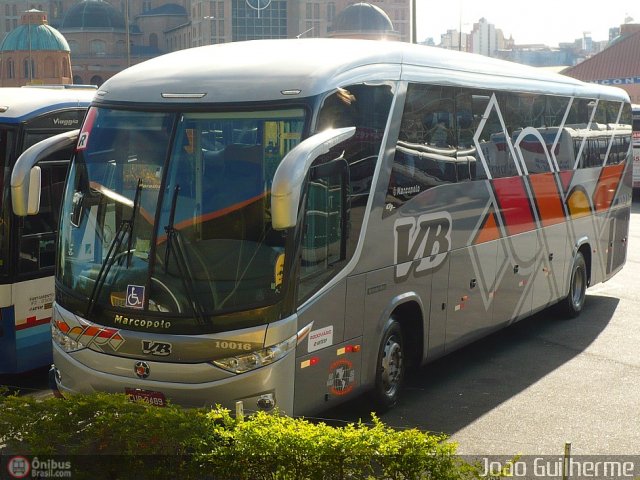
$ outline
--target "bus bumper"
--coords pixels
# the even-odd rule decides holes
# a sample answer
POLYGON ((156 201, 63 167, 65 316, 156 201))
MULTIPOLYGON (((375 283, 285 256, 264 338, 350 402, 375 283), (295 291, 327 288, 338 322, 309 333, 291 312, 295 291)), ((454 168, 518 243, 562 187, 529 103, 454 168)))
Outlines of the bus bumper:
POLYGON ((59 372, 56 368, 55 365, 51 365, 48 374, 48 385, 54 397, 59 398, 63 398, 62 394, 58 388, 58 385, 56 380, 59 376, 59 372))
MULTIPOLYGON (((146 380, 135 377, 135 366, 138 360, 110 356, 86 349, 68 354, 54 344, 53 349, 54 364, 51 375, 55 388, 63 396, 97 391, 126 394, 159 405, 164 404, 157 399, 164 399, 174 404, 192 408, 221 406, 235 412, 236 402, 242 402, 244 410, 248 413, 276 408, 284 414, 293 414, 295 363, 294 351, 273 364, 245 373, 208 382, 188 383, 190 368, 195 368, 189 364, 173 364, 149 361, 145 362, 151 374, 146 380), (152 376, 154 371, 161 371, 168 368, 180 368, 183 372, 184 383, 160 381, 154 381, 152 376), (84 362, 94 364, 96 360, 104 362, 116 362, 120 365, 131 364, 128 369, 122 369, 123 375, 102 372, 87 366, 84 362)), ((211 369, 216 369, 219 379, 219 369, 212 365, 211 369)))

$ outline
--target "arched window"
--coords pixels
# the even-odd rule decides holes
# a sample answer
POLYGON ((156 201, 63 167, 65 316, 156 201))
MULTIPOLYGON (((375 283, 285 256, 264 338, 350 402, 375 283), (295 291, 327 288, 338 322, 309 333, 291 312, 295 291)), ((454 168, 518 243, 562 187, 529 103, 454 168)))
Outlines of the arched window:
POLYGON ((77 41, 73 40, 68 40, 68 44, 71 52, 73 55, 74 53, 76 54, 80 53, 79 49, 79 45, 77 41))
POLYGON ((91 78, 90 83, 90 84, 94 85, 101 86, 104 81, 101 76, 95 75, 91 78))
POLYGON ((157 50, 158 48, 158 38, 157 34, 153 33, 149 35, 149 46, 152 48, 157 50))
POLYGON ((55 66, 54 60, 50 57, 46 57, 44 63, 44 76, 47 78, 51 78, 56 77, 55 66))
POLYGON ((83 80, 81 76, 79 75, 74 75, 73 78, 73 83, 77 85, 83 84, 83 80))
MULTIPOLYGON (((66 58, 62 60, 62 76, 65 77, 70 77, 69 64, 69 62, 66 58)), ((75 84, 75 79, 74 82, 75 84)))
POLYGON ((95 39, 90 41, 90 53, 94 55, 104 55, 106 52, 106 42, 102 40, 98 39, 95 39))
POLYGON ((8 59, 6 65, 6 69, 7 79, 11 79, 15 78, 15 67, 14 60, 12 59, 8 59))
POLYGON ((27 79, 32 79, 36 77, 36 74, 35 63, 33 59, 25 58, 23 62, 23 70, 24 78, 27 79))

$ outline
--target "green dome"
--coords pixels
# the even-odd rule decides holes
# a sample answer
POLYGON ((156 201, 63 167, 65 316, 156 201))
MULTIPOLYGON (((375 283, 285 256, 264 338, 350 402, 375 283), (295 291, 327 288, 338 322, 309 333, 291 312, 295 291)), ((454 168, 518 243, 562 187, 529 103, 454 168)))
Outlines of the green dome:
POLYGON ((11 51, 39 51, 44 50, 51 51, 70 51, 69 45, 63 35, 53 27, 41 24, 39 25, 32 24, 30 25, 20 25, 8 33, 0 46, 0 52, 11 51))

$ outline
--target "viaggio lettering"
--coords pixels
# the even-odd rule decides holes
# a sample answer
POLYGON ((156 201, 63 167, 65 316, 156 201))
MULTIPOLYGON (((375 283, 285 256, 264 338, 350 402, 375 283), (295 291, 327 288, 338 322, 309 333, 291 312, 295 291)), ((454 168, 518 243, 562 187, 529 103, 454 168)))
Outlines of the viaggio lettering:
POLYGON ((171 327, 171 322, 163 320, 147 320, 135 318, 129 318, 122 315, 116 314, 114 318, 114 323, 123 326, 129 326, 145 328, 162 328, 167 329, 171 327))
POLYGON ((54 118, 53 121, 54 125, 71 126, 77 125, 79 124, 79 120, 75 119, 66 119, 54 118))

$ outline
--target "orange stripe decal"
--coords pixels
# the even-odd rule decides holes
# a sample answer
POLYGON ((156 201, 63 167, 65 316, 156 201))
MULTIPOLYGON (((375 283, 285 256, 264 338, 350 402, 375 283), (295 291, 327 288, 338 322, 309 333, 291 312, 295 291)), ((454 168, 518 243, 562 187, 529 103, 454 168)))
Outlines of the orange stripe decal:
POLYGON ((530 176, 530 180, 538 209, 542 226, 545 227, 561 223, 565 220, 564 210, 553 173, 545 173, 530 176))
POLYGON ((622 163, 617 165, 609 166, 604 167, 601 172, 593 199, 596 212, 600 212, 608 210, 612 204, 621 178, 626 164, 622 163))
POLYGON ((496 222, 495 213, 491 212, 487 216, 481 228, 480 228, 476 237, 475 244, 478 244, 491 241, 496 240, 500 238, 500 231, 496 222))

